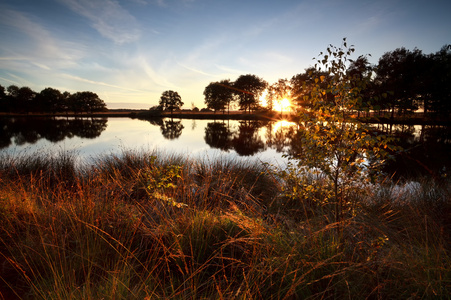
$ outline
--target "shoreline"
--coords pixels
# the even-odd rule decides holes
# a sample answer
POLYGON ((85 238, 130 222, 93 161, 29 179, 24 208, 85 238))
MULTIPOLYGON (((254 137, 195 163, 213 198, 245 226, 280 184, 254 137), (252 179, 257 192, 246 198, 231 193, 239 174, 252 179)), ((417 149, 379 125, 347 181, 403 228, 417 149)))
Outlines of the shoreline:
MULTIPOLYGON (((105 112, 81 113, 58 113, 54 114, 50 113, 0 113, 0 117, 67 117, 96 118, 109 117, 107 118, 124 117, 142 119, 167 118, 188 119, 194 119, 245 120, 261 120, 272 121, 283 120, 296 121, 296 116, 291 113, 285 113, 282 115, 278 112, 264 112, 244 113, 241 111, 232 111, 228 113, 216 112, 204 112, 178 111, 171 114, 170 112, 157 112, 146 110, 122 109, 113 109, 105 112)), ((367 123, 395 124, 412 125, 436 125, 451 126, 451 120, 433 118, 425 117, 423 113, 416 113, 409 117, 397 117, 393 118, 389 117, 380 116, 362 117, 358 119, 362 122, 367 123)))

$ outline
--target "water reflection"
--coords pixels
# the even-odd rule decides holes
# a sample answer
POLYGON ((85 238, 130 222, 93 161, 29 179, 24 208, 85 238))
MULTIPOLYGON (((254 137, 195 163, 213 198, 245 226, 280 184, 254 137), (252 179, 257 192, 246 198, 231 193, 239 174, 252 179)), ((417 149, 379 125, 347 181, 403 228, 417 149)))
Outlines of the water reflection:
MULTIPOLYGON (((213 154, 223 152, 234 157, 240 156, 247 157, 256 155, 279 161, 286 161, 281 156, 285 154, 299 157, 305 149, 301 143, 302 127, 295 124, 283 121, 276 122, 247 120, 243 121, 195 120, 154 119, 143 121, 124 118, 92 118, 0 118, 0 151, 14 151, 31 145, 44 146, 59 145, 65 149, 76 148, 83 155, 94 155, 107 152, 121 152, 122 146, 130 148, 149 147, 157 147, 169 152, 178 152, 191 154, 208 152, 213 154)), ((451 126, 374 124, 374 130, 399 137, 397 143, 405 150, 395 156, 395 160, 386 162, 384 169, 388 175, 395 174, 395 178, 407 178, 419 175, 441 177, 449 174, 451 167, 451 126)))
POLYGON ((215 121, 208 123, 205 129, 205 141, 210 147, 222 150, 223 151, 228 151, 232 149, 241 156, 252 156, 266 149, 266 145, 260 133, 260 129, 265 126, 265 122, 252 120, 244 120, 238 122, 237 128, 232 128, 228 122, 222 121, 215 121))
POLYGON ((240 121, 237 133, 232 140, 232 144, 234 149, 239 155, 244 156, 250 156, 262 151, 265 150, 265 144, 262 139, 262 138, 258 133, 258 129, 263 127, 263 123, 259 121, 249 120, 240 121))
POLYGON ((171 140, 176 139, 180 137, 184 128, 185 127, 181 124, 181 120, 177 121, 175 121, 172 119, 168 120, 163 120, 160 126, 160 129, 162 134, 164 138, 171 140))
POLYGON ((272 148, 279 152, 294 154, 290 149, 296 141, 295 139, 296 135, 296 128, 295 123, 286 121, 280 121, 275 123, 270 121, 267 125, 266 143, 268 147, 272 148))
POLYGON ((41 139, 54 143, 76 136, 82 138, 94 139, 100 136, 103 131, 107 128, 107 118, 61 118, 57 119, 49 118, 0 118, 0 149, 9 147, 13 144, 20 146, 27 144, 34 144, 41 139))
POLYGON ((377 125, 376 127, 381 131, 399 138, 397 144, 404 150, 395 156, 395 160, 386 162, 384 169, 389 174, 395 174, 394 178, 414 178, 420 176, 431 176, 437 179, 443 177, 450 176, 451 162, 451 126, 427 125, 377 125))
POLYGON ((229 151, 232 147, 232 137, 233 133, 230 129, 229 122, 227 125, 224 121, 220 122, 213 121, 207 124, 205 131, 205 135, 204 139, 207 144, 212 148, 219 149, 223 151, 229 151))

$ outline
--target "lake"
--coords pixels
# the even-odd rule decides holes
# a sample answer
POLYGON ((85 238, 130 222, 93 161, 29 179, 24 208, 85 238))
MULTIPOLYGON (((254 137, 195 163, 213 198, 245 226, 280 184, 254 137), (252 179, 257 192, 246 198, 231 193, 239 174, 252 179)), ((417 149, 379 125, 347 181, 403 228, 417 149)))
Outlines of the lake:
MULTIPOLYGON (((299 146, 294 134, 296 130, 296 124, 285 121, 260 121, 172 119, 154 119, 149 121, 127 118, 42 118, 20 117, 18 118, 0 118, 0 153, 20 154, 47 151, 75 151, 84 162, 104 154, 119 154, 125 150, 134 150, 145 151, 158 150, 168 154, 180 154, 189 158, 213 160, 218 158, 235 159, 254 159, 283 167, 287 161, 283 154, 294 153, 299 146)), ((385 169, 388 173, 406 177, 411 176, 446 176, 451 168, 451 126, 415 125, 395 125, 373 124, 379 130, 399 137, 398 144, 406 150, 394 160, 386 164, 385 169)))
POLYGON ((103 154, 118 154, 124 150, 140 150, 147 151, 156 149, 166 153, 180 154, 192 158, 200 158, 213 159, 220 157, 235 159, 247 159, 252 158, 271 163, 278 164, 285 164, 287 159, 282 157, 285 145, 275 142, 277 137, 280 141, 285 131, 295 125, 284 121, 275 122, 223 120, 156 119, 149 121, 127 118, 118 118, 55 118, 6 118, 0 119, 0 128, 3 128, 0 138, 0 151, 14 154, 26 152, 31 153, 38 151, 72 150, 76 151, 81 159, 88 160, 103 154))

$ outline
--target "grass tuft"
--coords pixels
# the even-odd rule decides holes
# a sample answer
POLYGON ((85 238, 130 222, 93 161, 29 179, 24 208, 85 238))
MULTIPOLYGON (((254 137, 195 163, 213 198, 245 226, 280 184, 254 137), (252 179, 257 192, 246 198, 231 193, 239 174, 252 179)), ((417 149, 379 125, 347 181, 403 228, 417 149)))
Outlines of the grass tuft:
POLYGON ((282 172, 251 161, 235 162, 230 160, 196 161, 156 152, 143 152, 128 150, 119 155, 100 156, 90 164, 79 165, 75 153, 38 154, 9 156, 2 153, 0 163, 0 298, 33 299, 228 299, 419 298, 432 299, 448 297, 451 292, 451 226, 449 217, 451 210, 451 185, 449 181, 438 183, 425 179, 403 184, 387 182, 379 185, 356 186, 347 192, 355 205, 340 222, 335 222, 325 179, 314 174, 282 172))

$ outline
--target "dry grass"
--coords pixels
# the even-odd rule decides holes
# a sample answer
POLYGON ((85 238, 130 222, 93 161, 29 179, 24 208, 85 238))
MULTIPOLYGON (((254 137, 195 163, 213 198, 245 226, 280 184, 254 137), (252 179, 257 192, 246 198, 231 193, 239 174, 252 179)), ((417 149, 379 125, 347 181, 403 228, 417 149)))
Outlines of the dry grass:
MULTIPOLYGON (((17 157, 3 156, 0 161, 0 294, 3 298, 32 299, 333 299, 447 298, 451 291, 450 224, 449 217, 451 210, 449 181, 440 185, 424 182, 404 190, 391 184, 377 187, 365 194, 359 193, 361 205, 358 214, 351 214, 339 224, 330 222, 328 205, 317 205, 322 189, 287 195, 286 191, 296 185, 279 177, 266 166, 250 162, 236 163, 230 161, 198 162, 163 154, 126 151, 122 155, 100 157, 93 166, 76 167, 76 155, 65 153, 36 155, 17 157)), ((311 179, 322 185, 321 178, 311 179)))

